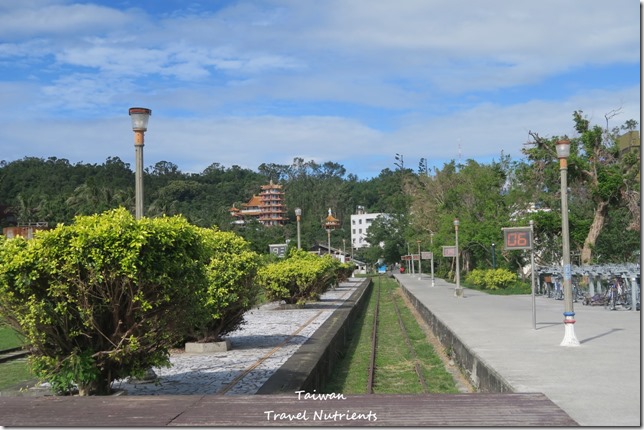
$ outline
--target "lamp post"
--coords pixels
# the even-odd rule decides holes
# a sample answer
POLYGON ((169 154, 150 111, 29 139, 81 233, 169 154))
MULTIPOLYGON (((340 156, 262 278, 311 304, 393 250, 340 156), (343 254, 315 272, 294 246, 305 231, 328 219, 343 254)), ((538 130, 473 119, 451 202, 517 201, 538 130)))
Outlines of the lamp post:
POLYGON ((456 275, 455 273, 456 280, 456 284, 455 297, 463 297, 463 290, 460 285, 460 272, 459 253, 458 236, 458 232, 459 220, 455 219, 453 223, 455 228, 455 237, 456 259, 456 275))
POLYGON ((297 227, 297 247, 299 251, 301 248, 301 241, 300 228, 300 224, 302 212, 301 208, 295 208, 296 219, 297 227))
POLYGON ((144 136, 151 113, 150 109, 138 107, 133 107, 128 110, 132 123, 132 128, 135 135, 134 141, 135 151, 135 217, 138 221, 143 215, 143 156, 144 136))
POLYGON ((418 259, 419 263, 418 272, 419 277, 418 278, 420 281, 422 278, 422 274, 421 255, 421 251, 420 247, 421 241, 419 240, 417 240, 418 250, 418 259))
POLYGON ((491 244, 492 252, 492 263, 493 269, 496 269, 496 265, 495 250, 495 244, 493 243, 491 244))
POLYGON ((328 215, 325 220, 324 226, 327 232, 328 238, 328 253, 332 252, 331 251, 331 231, 338 227, 340 223, 339 220, 333 217, 331 208, 329 208, 328 213, 328 215))
MULTIPOLYGON (((147 108, 137 107, 133 107, 129 109, 129 116, 131 117, 132 127, 134 132, 135 160, 135 219, 140 220, 143 215, 143 156, 144 134, 147 129, 148 121, 151 114, 151 110, 147 108)), ((146 370, 144 375, 138 382, 147 383, 156 380, 157 376, 151 367, 146 370)))
POLYGON ((430 234, 431 259, 431 286, 433 287, 435 286, 434 279, 434 265, 433 246, 433 238, 434 234, 432 231, 430 234))
POLYGON ((569 229, 568 214, 567 189, 567 159, 570 154, 570 142, 566 140, 561 140, 556 143, 557 155, 559 159, 561 179, 561 200, 562 222, 563 260, 563 277, 564 299, 564 325, 565 331, 564 338, 560 345, 563 346, 579 346, 580 344, 575 335, 574 328, 575 319, 574 318, 575 313, 573 308, 570 259, 569 229))

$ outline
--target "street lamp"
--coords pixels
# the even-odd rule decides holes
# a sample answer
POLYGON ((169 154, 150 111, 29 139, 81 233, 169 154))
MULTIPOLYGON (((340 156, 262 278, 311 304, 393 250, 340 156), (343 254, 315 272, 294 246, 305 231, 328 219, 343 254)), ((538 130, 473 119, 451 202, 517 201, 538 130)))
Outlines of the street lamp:
POLYGON ((330 207, 328 211, 328 216, 327 216, 325 221, 324 226, 327 232, 328 238, 328 253, 332 252, 331 251, 331 231, 335 229, 340 225, 340 221, 332 216, 332 211, 330 207))
POLYGON ((135 217, 138 221, 143 215, 143 156, 144 136, 151 113, 150 109, 138 107, 133 107, 128 110, 132 123, 132 128, 135 134, 134 142, 135 150, 135 217))
POLYGON ((300 224, 302 212, 301 208, 295 208, 296 219, 297 225, 297 247, 299 251, 301 248, 301 241, 300 228, 300 224))
POLYGON ((492 263, 493 269, 496 269, 496 265, 495 248, 495 244, 493 243, 491 244, 492 252, 492 263))
POLYGON ((456 284, 455 297, 463 297, 463 290, 460 285, 460 270, 459 255, 458 236, 458 232, 459 220, 455 219, 453 223, 455 228, 455 237, 456 259, 456 284))
POLYGON ((433 238, 434 234, 432 231, 430 234, 431 259, 431 285, 432 287, 435 286, 434 279, 434 269, 433 242, 433 238))
POLYGON ((421 251, 420 247, 421 241, 419 240, 417 240, 418 248, 418 257, 419 265, 418 272, 419 276, 418 279, 420 280, 422 279, 422 275, 421 256, 421 251))
POLYGON ((556 143, 557 155, 559 159, 561 179, 561 200, 562 222, 563 260, 564 313, 564 322, 565 334, 560 346, 579 346, 580 344, 575 335, 574 328, 575 319, 574 318, 575 313, 573 308, 570 259, 569 229, 568 214, 567 189, 567 159, 570 154, 570 142, 567 140, 561 140, 556 143))

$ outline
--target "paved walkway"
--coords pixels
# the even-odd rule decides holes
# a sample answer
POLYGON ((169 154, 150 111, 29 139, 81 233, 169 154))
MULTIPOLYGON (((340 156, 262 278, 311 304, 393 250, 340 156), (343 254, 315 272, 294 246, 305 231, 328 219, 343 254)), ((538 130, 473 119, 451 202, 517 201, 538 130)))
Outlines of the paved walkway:
POLYGON ((641 426, 641 315, 639 311, 607 310, 602 306, 593 307, 574 304, 576 324, 574 328, 580 347, 560 347, 564 335, 563 318, 564 302, 536 296, 536 331, 533 325, 531 295, 511 296, 494 296, 465 288, 465 298, 454 297, 455 285, 437 278, 432 288, 429 275, 423 275, 420 281, 417 274, 395 274, 400 283, 423 304, 484 362, 498 373, 518 393, 543 393, 582 426, 641 426))

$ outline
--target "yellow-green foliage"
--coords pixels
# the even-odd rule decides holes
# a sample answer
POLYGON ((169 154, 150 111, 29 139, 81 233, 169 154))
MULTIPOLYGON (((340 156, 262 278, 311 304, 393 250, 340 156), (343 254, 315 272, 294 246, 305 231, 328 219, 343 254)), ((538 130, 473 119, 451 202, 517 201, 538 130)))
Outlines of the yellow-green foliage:
POLYGON ((259 289, 253 281, 259 264, 259 257, 255 252, 251 251, 249 243, 239 236, 231 232, 224 232, 213 229, 202 229, 201 231, 208 251, 211 257, 207 265, 208 286, 204 298, 205 309, 208 314, 206 318, 198 322, 199 340, 210 339, 218 339, 224 334, 237 328, 243 321, 243 314, 255 304, 258 295, 259 289))
POLYGON ((484 270, 479 269, 475 269, 470 272, 466 278, 466 282, 467 282, 476 286, 483 288, 485 287, 485 275, 486 271, 484 270))
POLYGON ((506 269, 500 268, 499 269, 483 270, 478 269, 472 270, 466 279, 466 281, 474 285, 491 290, 502 289, 506 288, 516 282, 518 278, 516 274, 506 269))
POLYGON ((112 379, 140 374, 151 366, 168 364, 168 349, 197 327, 225 331, 228 322, 252 301, 252 293, 246 291, 254 272, 254 254, 248 252, 246 243, 230 234, 195 227, 179 216, 137 220, 123 208, 97 215, 77 217, 74 224, 38 234, 33 240, 13 239, 0 242, 0 312, 11 325, 23 333, 34 350, 32 364, 37 375, 51 383, 55 390, 66 393, 76 384, 83 394, 109 392, 112 379))
POLYGON ((329 255, 319 256, 300 250, 293 249, 287 258, 281 261, 267 265, 259 269, 256 279, 256 282, 266 290, 266 295, 269 300, 283 300, 287 303, 303 303, 309 300, 316 300, 319 295, 338 282, 338 273, 341 267, 341 262, 329 255))

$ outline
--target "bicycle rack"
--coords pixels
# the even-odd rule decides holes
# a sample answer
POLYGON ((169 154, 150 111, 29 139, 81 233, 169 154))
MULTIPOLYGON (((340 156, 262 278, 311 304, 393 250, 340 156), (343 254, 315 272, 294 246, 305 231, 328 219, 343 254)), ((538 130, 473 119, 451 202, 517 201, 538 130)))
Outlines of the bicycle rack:
MULTIPOLYGON (((623 280, 625 285, 630 288, 632 308, 634 310, 639 309, 640 295, 641 272, 639 263, 630 263, 616 264, 612 264, 571 266, 571 275, 574 277, 587 277, 588 281, 588 292, 591 298, 597 293, 602 294, 608 286, 611 280, 617 277, 623 280)), ((562 277, 562 266, 537 266, 537 287, 540 292, 543 291, 542 280, 542 276, 549 276, 562 277)))

